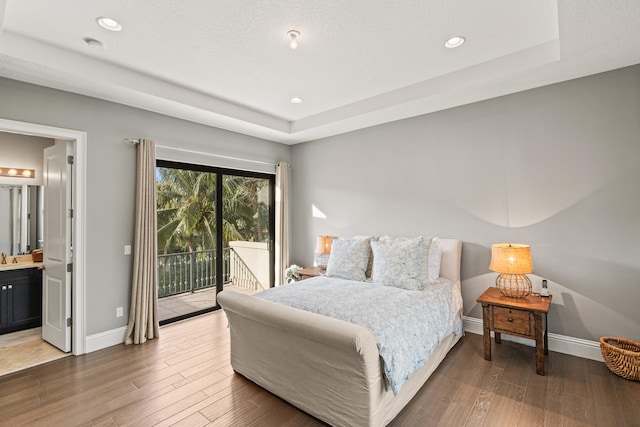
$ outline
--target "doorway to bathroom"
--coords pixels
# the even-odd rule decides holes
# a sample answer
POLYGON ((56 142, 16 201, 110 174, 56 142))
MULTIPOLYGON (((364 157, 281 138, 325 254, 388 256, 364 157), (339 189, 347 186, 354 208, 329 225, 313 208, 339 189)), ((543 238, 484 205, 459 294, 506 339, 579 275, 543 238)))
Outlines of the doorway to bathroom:
MULTIPOLYGON (((57 221, 61 218, 70 218, 68 233, 65 231, 66 246, 61 249, 49 249, 49 255, 60 261, 68 280, 61 280, 59 276, 48 275, 44 282, 43 314, 42 318, 44 329, 54 329, 62 339, 54 343, 63 350, 53 356, 39 347, 45 332, 40 328, 10 334, 0 337, 0 360, 7 357, 12 360, 27 359, 11 349, 19 346, 28 347, 25 351, 34 357, 38 354, 43 355, 42 361, 52 360, 51 357, 70 354, 79 355, 86 352, 85 306, 85 230, 86 134, 82 132, 27 123, 0 119, 0 132, 22 136, 48 138, 65 147, 64 160, 73 163, 74 171, 69 176, 69 187, 58 193, 60 197, 68 198, 71 202, 70 208, 63 204, 54 204, 57 213, 50 216, 49 221, 57 221), (68 253, 68 257, 57 256, 64 252, 68 253)), ((45 277, 52 260, 45 260, 45 277)))

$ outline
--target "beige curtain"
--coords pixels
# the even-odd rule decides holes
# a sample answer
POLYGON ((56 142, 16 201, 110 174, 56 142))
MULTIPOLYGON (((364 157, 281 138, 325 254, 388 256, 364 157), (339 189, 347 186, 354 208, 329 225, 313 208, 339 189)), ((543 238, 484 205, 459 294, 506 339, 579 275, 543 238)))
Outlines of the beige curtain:
POLYGON ((155 142, 148 140, 141 140, 138 145, 137 164, 136 211, 133 275, 132 286, 131 305, 125 341, 126 344, 140 344, 159 336, 159 328, 156 279, 157 239, 156 226, 157 222, 155 178, 155 142))
POLYGON ((275 285, 278 286, 284 283, 284 270, 289 266, 289 205, 288 200, 289 164, 282 162, 276 163, 276 194, 275 201, 276 205, 275 210, 276 220, 275 231, 276 235, 275 240, 275 285))

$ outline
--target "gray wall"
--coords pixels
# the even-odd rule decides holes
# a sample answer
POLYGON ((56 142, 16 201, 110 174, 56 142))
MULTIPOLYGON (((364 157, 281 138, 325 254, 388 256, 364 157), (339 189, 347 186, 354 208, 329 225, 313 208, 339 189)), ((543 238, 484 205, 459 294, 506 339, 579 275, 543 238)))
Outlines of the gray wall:
POLYGON ((432 235, 463 239, 462 289, 466 315, 481 318, 481 310, 475 299, 495 281, 495 274, 488 270, 491 243, 510 242, 530 244, 534 265, 534 291, 539 290, 542 278, 548 279, 553 302, 550 314, 550 332, 594 341, 607 334, 640 340, 640 119, 640 65, 601 74, 295 146, 292 150, 292 263, 312 266, 315 235, 324 234, 346 236, 363 234, 432 235))
MULTIPOLYGON (((286 146, 121 105, 6 79, 0 79, 0 118, 84 131, 88 134, 87 171, 87 333, 91 335, 127 325, 127 316, 115 318, 115 308, 122 305, 126 314, 129 310, 132 257, 124 255, 124 245, 133 243, 133 231, 135 200, 135 173, 136 149, 122 142, 123 138, 149 138, 164 146, 188 148, 194 150, 249 159, 269 161, 289 161, 290 148, 286 146)), ((216 163, 202 156, 194 156, 199 162, 216 163)))
POLYGON ((87 291, 88 335, 124 326, 127 318, 115 318, 115 307, 123 305, 128 313, 132 257, 123 255, 123 245, 133 243, 135 149, 122 143, 123 138, 147 137, 165 146, 176 146, 242 158, 292 162, 292 263, 311 265, 316 234, 354 235, 358 234, 433 235, 463 239, 463 291, 466 315, 481 317, 475 298, 494 281, 495 274, 488 271, 491 243, 506 241, 531 244, 535 271, 531 276, 536 291, 542 278, 548 278, 553 296, 549 331, 595 341, 600 335, 618 335, 640 340, 639 284, 640 242, 640 67, 636 66, 330 138, 290 147, 100 100, 0 78, 0 116, 4 118, 84 131, 88 133, 87 291), (314 217, 314 207, 327 218, 314 217))

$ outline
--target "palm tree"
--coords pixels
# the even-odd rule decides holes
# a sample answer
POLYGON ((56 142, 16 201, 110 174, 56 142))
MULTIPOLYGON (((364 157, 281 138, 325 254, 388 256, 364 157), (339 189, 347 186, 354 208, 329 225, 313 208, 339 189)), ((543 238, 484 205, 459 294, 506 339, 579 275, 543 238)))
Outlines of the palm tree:
MULTIPOLYGON (((165 253, 172 253, 215 248, 216 235, 215 222, 216 208, 215 204, 216 174, 212 173, 170 168, 157 168, 158 226, 158 248, 165 253)), ((223 243, 225 248, 231 240, 258 241, 265 241, 268 236, 268 200, 263 195, 268 188, 268 181, 260 178, 251 178, 233 175, 223 175, 223 204, 222 208, 223 218, 223 243)))
POLYGON ((265 212, 268 219, 268 202, 259 201, 260 192, 264 188, 268 189, 268 180, 230 175, 224 175, 223 180, 223 240, 226 242, 234 240, 255 241, 261 242, 265 240, 264 234, 268 226, 264 220, 265 212))
POLYGON ((157 196, 158 210, 158 247, 165 253, 169 253, 213 248, 215 244, 215 193, 216 185, 215 174, 181 169, 158 168, 157 196))

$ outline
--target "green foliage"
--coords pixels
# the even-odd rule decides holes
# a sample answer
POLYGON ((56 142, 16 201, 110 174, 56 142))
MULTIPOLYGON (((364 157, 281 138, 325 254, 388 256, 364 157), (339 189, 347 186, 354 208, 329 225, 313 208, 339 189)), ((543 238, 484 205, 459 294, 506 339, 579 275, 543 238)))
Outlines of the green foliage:
MULTIPOLYGON (((159 253, 189 252, 215 248, 216 239, 216 174, 190 170, 167 168, 157 168, 158 244, 159 253)), ((253 178, 231 175, 224 175, 222 188, 223 240, 223 247, 227 247, 229 241, 237 240, 267 242, 269 237, 268 228, 268 189, 269 183, 267 179, 253 178)))

